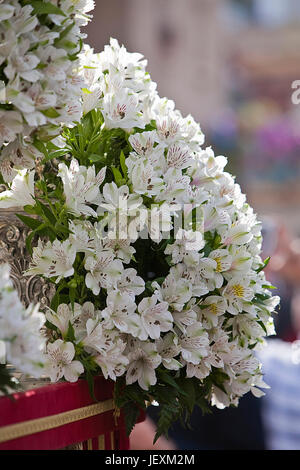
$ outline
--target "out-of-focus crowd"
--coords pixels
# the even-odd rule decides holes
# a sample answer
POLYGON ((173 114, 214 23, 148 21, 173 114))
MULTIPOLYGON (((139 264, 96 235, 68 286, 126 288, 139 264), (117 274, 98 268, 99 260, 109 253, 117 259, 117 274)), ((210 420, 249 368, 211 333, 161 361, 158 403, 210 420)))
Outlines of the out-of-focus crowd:
POLYGON ((266 277, 277 289, 276 293, 281 297, 280 307, 274 319, 277 336, 269 337, 267 346, 257 353, 263 365, 264 379, 270 387, 263 398, 255 398, 249 393, 241 399, 238 407, 221 410, 212 407, 211 413, 203 415, 200 409, 195 409, 191 421, 192 430, 183 428, 180 423, 175 423, 169 434, 169 440, 162 436, 153 446, 159 407, 153 406, 148 407, 146 420, 135 426, 130 438, 132 450, 147 449, 173 450, 201 449, 214 450, 220 449, 283 450, 300 450, 300 285, 300 238, 293 234, 279 218, 264 217, 263 222, 263 258, 270 256, 270 261, 265 270, 266 277))

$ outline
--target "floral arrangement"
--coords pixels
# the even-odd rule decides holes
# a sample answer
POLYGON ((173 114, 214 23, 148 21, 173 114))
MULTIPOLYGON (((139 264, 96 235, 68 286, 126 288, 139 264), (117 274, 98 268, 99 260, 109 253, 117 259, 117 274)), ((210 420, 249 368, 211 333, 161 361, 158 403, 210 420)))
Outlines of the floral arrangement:
POLYGON ((11 271, 7 264, 0 264, 0 347, 2 359, 0 363, 0 393, 7 393, 14 389, 17 384, 17 380, 10 375, 6 367, 6 362, 18 368, 18 370, 35 377, 40 377, 43 371, 45 356, 44 354, 46 339, 41 330, 46 320, 43 314, 38 311, 39 305, 35 306, 31 305, 25 310, 21 302, 9 276, 11 271))
MULTIPOLYGON (((0 170, 4 181, 11 182, 19 170, 26 168, 32 169, 37 158, 43 156, 44 147, 43 142, 51 140, 60 134, 62 124, 70 124, 81 117, 82 110, 80 98, 82 82, 77 71, 79 53, 82 47, 82 40, 85 36, 80 30, 80 26, 87 24, 89 17, 86 13, 94 7, 93 0, 53 0, 49 1, 35 0, 0 0, 0 82, 2 82, 0 104, 0 170)), ((58 150, 55 144, 51 150, 58 150)))
POLYGON ((238 404, 239 398, 249 391, 259 397, 266 386, 262 379, 261 365, 254 352, 264 341, 265 336, 274 333, 272 314, 278 302, 278 297, 272 297, 263 270, 267 262, 261 259, 261 225, 231 175, 224 170, 227 160, 222 156, 215 156, 212 148, 202 148, 204 134, 191 116, 183 117, 171 100, 160 98, 146 70, 147 63, 140 54, 130 53, 114 39, 99 55, 86 45, 80 55, 79 73, 84 81, 81 102, 84 116, 71 127, 65 126, 60 136, 64 144, 54 151, 52 142, 43 144, 43 158, 37 168, 15 168, 15 176, 0 195, 0 208, 21 207, 29 215, 19 214, 19 218, 32 229, 26 244, 33 258, 27 275, 41 275, 56 286, 56 292, 46 313, 47 344, 44 371, 54 382, 62 378, 72 382, 83 376, 88 380, 92 394, 93 376, 99 374, 115 382, 115 404, 124 410, 129 433, 146 402, 158 402, 161 408, 156 437, 166 432, 172 423, 179 418, 187 419, 196 404, 206 411, 211 403, 221 408, 238 404), (38 244, 32 248, 32 243, 37 236, 38 244))

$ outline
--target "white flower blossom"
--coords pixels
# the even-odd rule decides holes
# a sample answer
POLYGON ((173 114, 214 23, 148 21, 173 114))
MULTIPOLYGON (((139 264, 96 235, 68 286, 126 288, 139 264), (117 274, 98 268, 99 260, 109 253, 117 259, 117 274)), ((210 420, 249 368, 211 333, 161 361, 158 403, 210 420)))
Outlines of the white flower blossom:
POLYGON ((73 343, 69 342, 65 342, 61 339, 57 339, 54 343, 49 343, 47 347, 47 359, 45 365, 45 372, 50 378, 52 382, 57 382, 60 378, 64 377, 69 382, 76 382, 78 378, 84 371, 83 365, 78 360, 73 360, 75 353, 75 349, 73 343))

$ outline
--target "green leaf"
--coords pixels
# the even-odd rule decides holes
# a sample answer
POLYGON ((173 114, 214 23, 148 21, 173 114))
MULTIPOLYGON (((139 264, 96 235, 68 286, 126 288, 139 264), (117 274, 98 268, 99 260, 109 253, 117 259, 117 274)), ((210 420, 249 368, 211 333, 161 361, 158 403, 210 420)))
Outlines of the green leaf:
POLYGON ((25 216, 20 214, 16 214, 17 217, 27 226, 33 230, 35 230, 41 226, 42 224, 42 222, 40 220, 32 218, 32 217, 25 216))
POLYGON ((56 218, 48 207, 40 201, 36 199, 36 203, 38 207, 41 211, 42 213, 50 223, 50 224, 54 226, 56 222, 56 218))
POLYGON ((76 288, 72 287, 70 287, 69 290, 69 295, 72 308, 73 310, 74 308, 75 299, 76 293, 76 288))
POLYGON ((42 142, 36 138, 35 138, 33 142, 33 144, 40 152, 44 154, 45 158, 48 156, 48 152, 46 147, 43 142, 42 142))
POLYGON ((167 370, 161 370, 156 372, 160 380, 161 381, 165 383, 178 390, 180 394, 182 394, 186 396, 188 396, 181 386, 181 384, 177 384, 176 380, 171 376, 170 371, 167 372, 167 370))
POLYGON ((106 159, 106 157, 102 155, 94 154, 95 153, 91 154, 90 153, 89 157, 88 157, 91 162, 97 162, 101 161, 101 162, 105 163, 106 159))
POLYGON ((33 13, 37 15, 49 14, 53 14, 62 16, 66 16, 64 12, 58 7, 51 3, 38 0, 32 0, 28 3, 33 7, 33 13))
POLYGON ((50 308, 56 312, 58 307, 60 303, 61 298, 60 294, 61 290, 65 287, 65 282, 62 282, 58 287, 51 301, 50 308))
POLYGON ((52 107, 45 110, 41 110, 42 114, 44 114, 46 117, 51 118, 56 118, 60 116, 60 112, 59 114, 56 109, 53 107, 52 107))
POLYGON ((111 166, 111 171, 112 169, 113 174, 116 184, 118 184, 121 180, 122 182, 123 178, 121 173, 116 167, 112 166, 111 166))
POLYGON ((76 341, 74 329, 70 321, 69 322, 68 328, 65 338, 66 341, 74 342, 76 341))
POLYGON ((46 320, 45 325, 46 328, 50 330, 58 332, 57 331, 57 327, 54 325, 48 320, 46 320))
POLYGON ((26 246, 26 248, 30 255, 32 255, 33 250, 32 249, 32 240, 35 234, 35 231, 32 232, 27 236, 25 244, 26 246))
POLYGON ((60 46, 65 49, 75 49, 77 45, 77 44, 71 41, 67 40, 63 40, 61 41, 60 42, 60 46))
POLYGON ((124 413, 126 432, 127 436, 129 436, 133 429, 135 425, 140 414, 140 409, 136 404, 135 402, 129 402, 122 408, 124 413))
POLYGON ((125 156, 123 150, 122 150, 120 154, 120 163, 123 174, 125 178, 127 178, 128 172, 128 171, 125 161, 125 156))
POLYGON ((60 156, 65 156, 68 152, 68 150, 66 149, 62 149, 60 150, 56 150, 50 153, 43 159, 42 163, 46 163, 48 161, 52 159, 62 157, 60 156))
POLYGON ((92 398, 95 402, 99 402, 98 401, 95 396, 94 382, 94 378, 90 370, 88 368, 86 371, 86 379, 88 384, 89 392, 92 398))
POLYGON ((266 327, 262 321, 257 321, 257 322, 261 327, 264 331, 267 336, 268 334, 266 327))
POLYGON ((265 259, 262 265, 260 265, 258 269, 257 268, 256 273, 260 273, 268 264, 270 260, 270 257, 269 257, 265 259))
POLYGON ((63 38, 67 36, 70 31, 71 31, 75 24, 75 22, 73 22, 65 28, 61 33, 59 37, 55 39, 54 44, 56 47, 58 44, 63 38))

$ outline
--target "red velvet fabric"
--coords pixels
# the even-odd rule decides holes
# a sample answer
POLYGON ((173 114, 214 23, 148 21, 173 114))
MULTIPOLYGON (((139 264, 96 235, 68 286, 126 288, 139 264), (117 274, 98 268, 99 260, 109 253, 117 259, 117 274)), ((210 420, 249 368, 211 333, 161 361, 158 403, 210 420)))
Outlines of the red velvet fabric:
MULTIPOLYGON (((95 403, 90 395, 87 382, 82 379, 75 383, 60 383, 42 387, 21 393, 16 393, 9 397, 0 397, 0 426, 4 426, 57 414, 90 405, 95 403)), ((6 442, 0 444, 0 450, 20 450, 27 449, 34 450, 41 449, 45 450, 60 449, 68 445, 95 438, 101 434, 105 435, 106 449, 110 449, 110 434, 113 430, 115 437, 115 449, 129 450, 129 440, 125 433, 123 416, 119 418, 116 428, 112 410, 99 415, 88 418, 52 429, 6 442)), ((98 401, 102 401, 112 398, 114 383, 98 376, 95 380, 95 395, 98 401)), ((96 438, 93 442, 93 449, 97 444, 96 438)), ((144 420, 142 415, 140 420, 144 420)))

